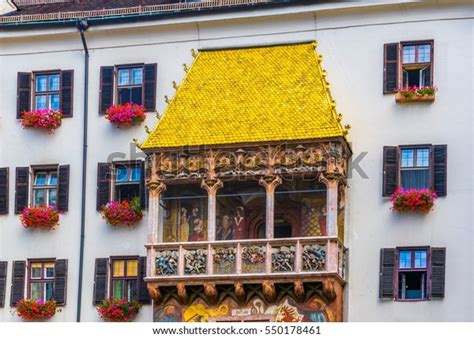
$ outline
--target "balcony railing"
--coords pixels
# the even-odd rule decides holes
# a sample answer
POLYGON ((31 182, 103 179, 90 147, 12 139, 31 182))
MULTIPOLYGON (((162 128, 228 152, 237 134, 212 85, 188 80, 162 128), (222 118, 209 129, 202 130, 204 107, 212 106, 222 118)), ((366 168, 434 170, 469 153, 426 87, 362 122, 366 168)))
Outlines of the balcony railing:
POLYGON ((303 238, 267 239, 228 241, 206 242, 164 243, 148 245, 149 265, 147 280, 165 284, 177 281, 197 282, 203 280, 222 280, 272 278, 285 278, 296 275, 300 278, 330 275, 335 275, 344 280, 345 276, 345 249, 339 239, 334 237, 307 237, 303 238))

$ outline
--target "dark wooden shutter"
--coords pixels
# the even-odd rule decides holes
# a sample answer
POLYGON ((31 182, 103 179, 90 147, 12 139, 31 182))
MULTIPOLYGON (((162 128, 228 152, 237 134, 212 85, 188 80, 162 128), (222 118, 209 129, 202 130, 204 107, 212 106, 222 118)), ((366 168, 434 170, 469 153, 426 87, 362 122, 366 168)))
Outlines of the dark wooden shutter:
POLYGON ((146 111, 151 112, 156 110, 156 92, 157 70, 157 63, 153 64, 146 64, 144 67, 144 88, 143 93, 144 97, 143 104, 146 111))
POLYGON ((388 146, 383 147, 383 196, 390 196, 396 189, 398 185, 398 169, 399 171, 398 162, 398 147, 388 146))
POLYGON ((396 92, 399 85, 398 77, 399 71, 399 43, 384 44, 384 64, 383 89, 383 93, 392 93, 396 92))
POLYGON ((447 145, 435 145, 433 148, 433 158, 432 165, 433 175, 432 173, 433 179, 433 188, 435 192, 436 192, 438 196, 447 196, 447 145))
POLYGON ((103 300, 107 298, 107 284, 108 262, 108 258, 97 258, 95 261, 95 275, 94 282, 93 305, 97 305, 101 304, 103 300))
POLYGON ((99 212, 102 206, 108 203, 110 198, 110 183, 111 175, 110 170, 109 163, 98 163, 97 180, 97 196, 96 207, 99 212))
POLYGON ((22 213, 23 209, 28 206, 29 178, 29 167, 17 167, 16 170, 16 181, 15 204, 15 213, 18 214, 22 213))
POLYGON ((443 298, 445 294, 445 268, 446 252, 446 248, 431 248, 431 292, 430 296, 433 298, 443 298))
POLYGON ((101 67, 100 74, 100 83, 99 106, 99 114, 105 114, 106 111, 113 103, 114 75, 114 66, 101 67))
POLYGON ((31 80, 32 78, 31 73, 27 73, 19 72, 17 78, 17 119, 21 118, 22 113, 26 111, 31 111, 31 80))
POLYGON ((62 305, 62 306, 66 305, 67 283, 68 259, 60 259, 55 261, 55 270, 54 293, 54 299, 58 305, 62 305))
POLYGON ((73 117, 73 93, 74 71, 72 70, 61 71, 61 97, 60 95, 61 109, 64 117, 73 117))
POLYGON ((379 298, 387 298, 394 299, 394 289, 395 255, 395 249, 381 249, 380 254, 380 266, 379 289, 379 298))
POLYGON ((138 301, 143 304, 149 304, 151 303, 151 299, 148 292, 147 285, 147 283, 143 280, 146 276, 146 265, 147 257, 139 257, 139 269, 138 288, 139 292, 138 297, 138 301))
POLYGON ((26 269, 26 261, 14 261, 13 264, 12 280, 11 295, 10 304, 12 307, 16 306, 17 302, 24 298, 25 285, 26 269))
POLYGON ((58 169, 58 200, 57 202, 58 210, 62 212, 68 212, 69 190, 70 169, 70 165, 61 165, 58 169))
POLYGON ((145 163, 144 161, 140 161, 141 176, 140 177, 140 189, 139 187, 140 194, 141 208, 144 209, 147 207, 147 203, 146 202, 147 198, 145 182, 145 163))
POLYGON ((0 168, 0 215, 4 214, 8 214, 9 210, 9 168, 0 168))
POLYGON ((6 284, 6 283, 8 263, 6 261, 2 261, 1 263, 0 261, 0 308, 3 308, 5 305, 6 284))

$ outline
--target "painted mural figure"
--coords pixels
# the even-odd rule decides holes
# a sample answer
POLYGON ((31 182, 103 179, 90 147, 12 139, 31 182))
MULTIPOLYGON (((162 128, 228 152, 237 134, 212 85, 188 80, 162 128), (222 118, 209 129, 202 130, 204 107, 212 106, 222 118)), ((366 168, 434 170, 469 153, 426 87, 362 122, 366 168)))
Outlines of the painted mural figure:
POLYGON ((233 230, 231 222, 230 217, 229 215, 224 215, 221 222, 218 222, 217 228, 216 239, 219 240, 232 240, 233 238, 233 230))
POLYGON ((192 242, 197 241, 205 241, 207 237, 206 234, 204 227, 204 222, 202 219, 198 218, 194 220, 194 227, 193 232, 188 240, 192 242))
POLYGON ((233 228, 233 239, 236 240, 240 239, 244 239, 244 215, 243 217, 244 211, 244 207, 240 206, 236 208, 236 213, 234 217, 233 218, 234 227, 233 228))
POLYGON ((187 214, 187 209, 183 207, 181 208, 180 223, 180 241, 183 242, 188 241, 189 237, 189 228, 190 228, 188 220, 189 220, 187 214))
POLYGON ((321 212, 318 219, 320 230, 320 231, 323 236, 327 235, 327 229, 326 225, 327 221, 326 222, 327 216, 326 205, 325 205, 321 207, 321 212))

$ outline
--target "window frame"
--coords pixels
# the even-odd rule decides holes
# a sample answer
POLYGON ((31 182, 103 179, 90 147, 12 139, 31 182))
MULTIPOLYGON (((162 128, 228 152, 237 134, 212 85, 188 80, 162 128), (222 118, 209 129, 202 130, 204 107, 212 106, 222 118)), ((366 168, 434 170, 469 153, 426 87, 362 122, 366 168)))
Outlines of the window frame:
POLYGON ((412 246, 408 247, 395 247, 396 253, 395 269, 394 278, 394 300, 401 302, 411 302, 426 301, 430 300, 431 280, 431 250, 430 246, 412 246), (423 272, 426 271, 426 290, 424 298, 408 299, 400 297, 399 292, 400 273, 407 272, 423 272), (411 251, 411 267, 408 269, 400 268, 400 251, 411 251), (426 251, 426 268, 414 268, 415 260, 415 251, 426 251))
POLYGON ((140 160, 136 160, 134 161, 117 161, 112 163, 112 179, 110 180, 111 184, 111 190, 110 188, 111 193, 110 200, 113 201, 120 201, 116 197, 116 186, 138 185, 139 193, 137 197, 141 199, 142 191, 141 180, 144 174, 145 174, 142 170, 142 164, 140 160), (128 171, 127 176, 128 174, 128 180, 125 182, 117 182, 117 166, 123 166, 127 167, 128 171), (135 168, 133 167, 140 169, 140 178, 136 181, 130 181, 131 176, 133 171, 128 169, 135 168))
POLYGON ((424 170, 428 169, 429 173, 429 184, 430 186, 426 189, 433 189, 433 182, 434 178, 433 171, 433 144, 420 144, 418 145, 398 145, 398 170, 397 177, 398 185, 397 183, 398 188, 402 188, 402 171, 417 170, 424 170), (429 162, 428 166, 424 166, 420 167, 416 166, 417 154, 418 149, 428 149, 429 155, 429 162), (413 161, 414 167, 402 167, 402 150, 414 150, 414 154, 413 161))
MULTIPOLYGON (((32 89, 31 93, 32 97, 31 99, 32 103, 32 109, 36 111, 37 95, 46 95, 47 99, 47 109, 53 109, 49 105, 49 99, 50 95, 58 94, 59 98, 59 106, 58 110, 60 110, 62 105, 62 71, 59 69, 53 69, 55 70, 35 71, 32 72, 32 89), (52 75, 57 75, 59 78, 59 89, 56 91, 52 91, 48 90, 43 92, 37 92, 37 87, 36 85, 37 81, 37 77, 42 76, 47 76, 48 78, 52 75)), ((48 86, 49 88, 49 83, 48 86)))
MULTIPOLYGON (((124 88, 136 88, 141 87, 141 101, 140 105, 144 105, 144 101, 145 97, 144 92, 145 88, 144 73, 145 63, 136 63, 134 64, 122 64, 114 66, 114 80, 113 101, 116 105, 120 104, 119 101, 119 89, 124 88), (142 68, 142 82, 140 85, 136 85, 130 84, 125 86, 123 85, 119 85, 119 70, 124 69, 129 69, 130 79, 132 79, 132 68, 142 68)), ((121 104, 128 103, 126 102, 121 104)))
POLYGON ((134 299, 138 301, 139 295, 140 289, 139 291, 140 285, 139 281, 140 275, 140 256, 134 256, 111 256, 109 260, 109 270, 110 274, 109 287, 110 292, 109 294, 109 298, 114 299, 114 281, 121 280, 125 281, 124 290, 123 289, 124 294, 124 298, 120 298, 125 300, 130 301, 128 293, 128 281, 136 281, 136 293, 137 291, 136 299, 134 299), (114 277, 114 261, 124 261, 124 276, 114 277), (137 261, 137 276, 127 276, 127 262, 133 260, 137 261))
POLYGON ((48 206, 58 207, 59 183, 59 165, 52 165, 50 166, 31 166, 30 172, 31 178, 32 176, 31 183, 31 190, 30 188, 31 193, 30 204, 33 207, 41 207, 35 204, 35 198, 34 194, 36 190, 46 190, 45 201, 45 206, 50 207, 48 206), (54 172, 56 172, 56 185, 50 185, 46 184, 41 186, 36 185, 36 175, 42 173, 46 173, 46 183, 50 180, 50 175, 54 172), (56 190, 56 205, 49 205, 49 198, 50 190, 56 190))
POLYGON ((27 285, 27 299, 32 299, 31 295, 32 287, 32 283, 38 283, 42 284, 41 291, 41 300, 46 301, 45 295, 46 297, 45 286, 46 284, 52 282, 53 286, 53 296, 51 300, 54 300, 54 291, 56 279, 56 273, 55 269, 56 259, 54 258, 43 258, 39 259, 27 259, 27 279, 26 277, 27 285), (32 278, 32 264, 42 264, 41 273, 40 278, 32 278), (48 278, 44 276, 45 272, 44 264, 53 264, 54 268, 54 277, 48 278))
POLYGON ((434 86, 434 39, 429 40, 421 40, 403 41, 399 42, 399 60, 398 64, 399 70, 398 79, 399 87, 405 88, 405 83, 403 83, 403 76, 404 66, 416 67, 420 68, 424 66, 426 67, 430 66, 430 84, 424 86, 434 86), (415 46, 415 63, 406 63, 406 65, 403 61, 403 48, 406 46, 415 46), (420 45, 430 45, 430 62, 417 62, 419 53, 418 51, 420 45))

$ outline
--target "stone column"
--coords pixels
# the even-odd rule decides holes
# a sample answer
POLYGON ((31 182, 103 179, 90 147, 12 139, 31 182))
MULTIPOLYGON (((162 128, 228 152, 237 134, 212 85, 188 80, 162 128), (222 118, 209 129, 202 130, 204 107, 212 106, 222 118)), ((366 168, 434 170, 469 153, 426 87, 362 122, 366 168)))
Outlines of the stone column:
POLYGON ((202 180, 201 187, 207 191, 208 195, 208 216, 207 241, 215 241, 216 233, 216 196, 218 189, 223 188, 223 182, 219 179, 212 179, 208 180, 202 180))
POLYGON ((326 185, 327 191, 326 211, 327 215, 326 222, 327 236, 334 237, 338 237, 338 226, 337 222, 338 206, 338 182, 341 177, 335 176, 326 176, 322 174, 321 175, 319 180, 326 185))
POLYGON ((282 183, 282 180, 280 176, 268 176, 260 179, 259 184, 265 188, 266 192, 266 239, 274 239, 274 194, 276 187, 282 183))

